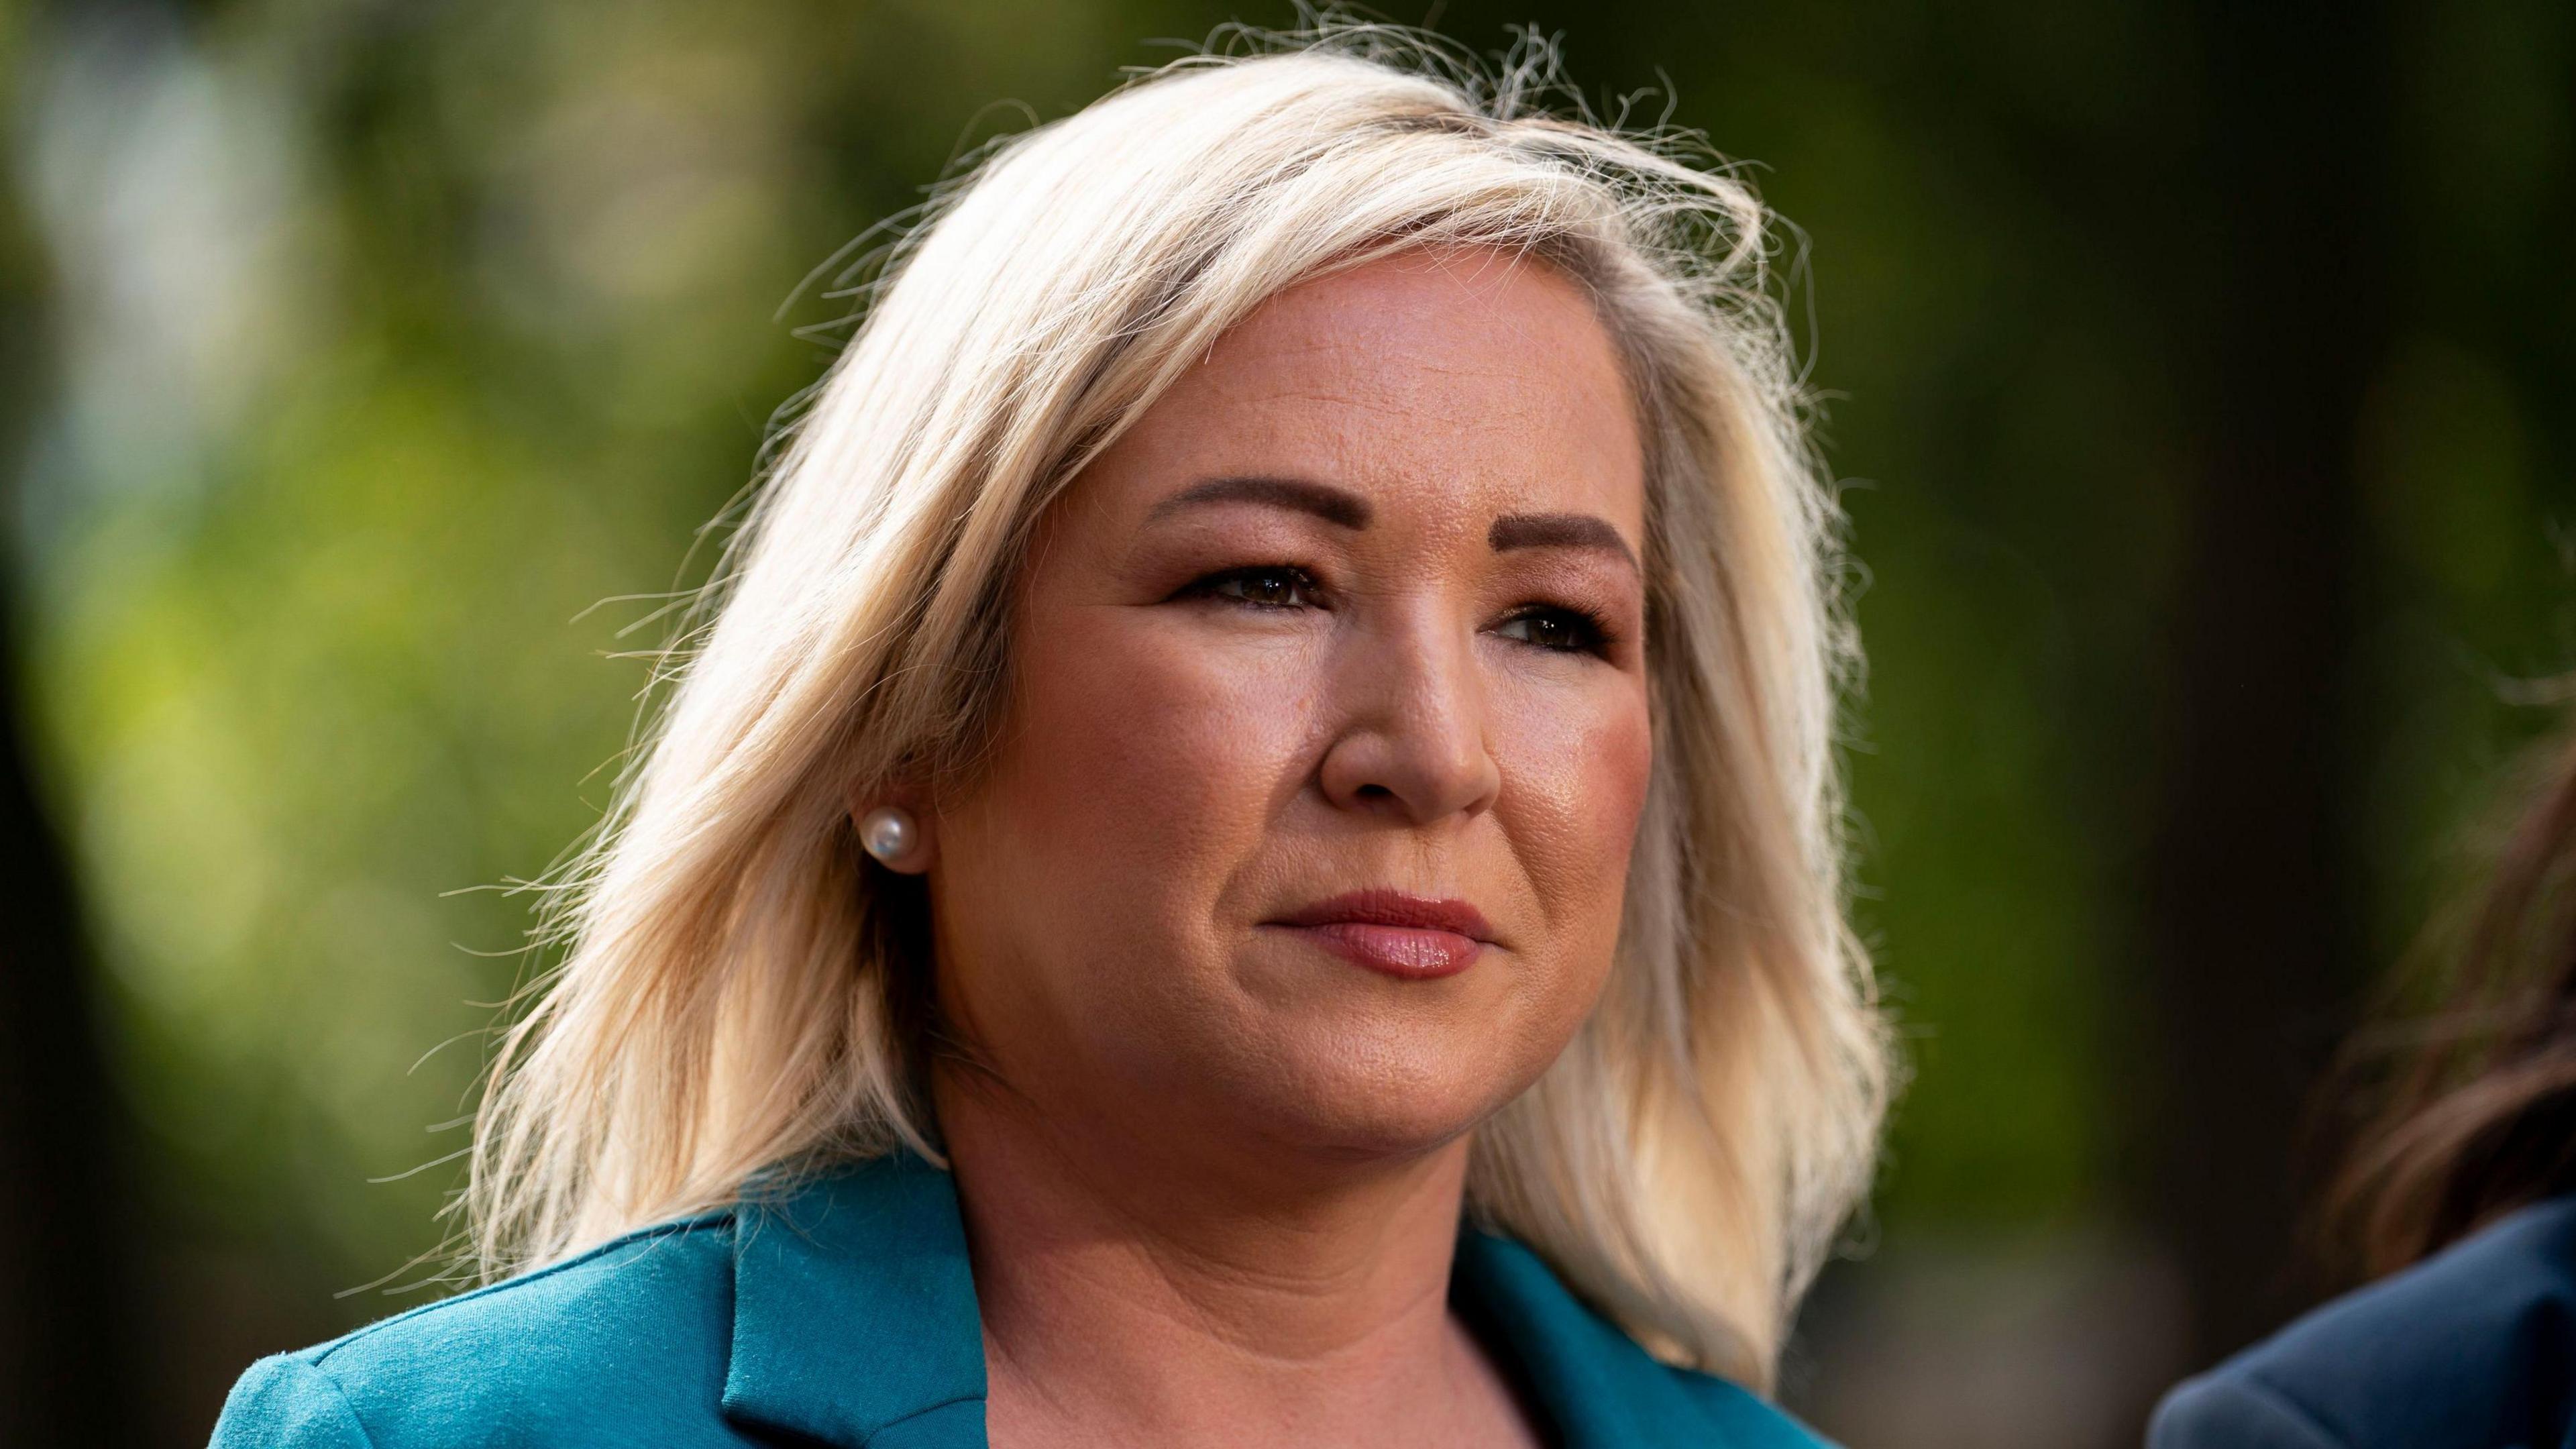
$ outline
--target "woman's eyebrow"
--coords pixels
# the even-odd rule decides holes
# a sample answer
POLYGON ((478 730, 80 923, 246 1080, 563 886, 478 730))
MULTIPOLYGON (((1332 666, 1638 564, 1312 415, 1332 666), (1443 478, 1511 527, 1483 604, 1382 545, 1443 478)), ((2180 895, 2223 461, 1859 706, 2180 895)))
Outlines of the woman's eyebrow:
POLYGON ((1373 511, 1369 502, 1358 495, 1328 485, 1301 479, 1267 476, 1227 476, 1200 481, 1158 502, 1147 514, 1147 523, 1189 506, 1226 502, 1248 502, 1309 513, 1335 525, 1355 530, 1366 528, 1373 511))
POLYGON ((1611 524, 1597 516, 1578 514, 1515 514, 1498 517, 1489 528, 1489 546, 1496 552, 1529 547, 1559 546, 1595 549, 1610 552, 1624 559, 1633 571, 1643 572, 1633 549, 1611 524))

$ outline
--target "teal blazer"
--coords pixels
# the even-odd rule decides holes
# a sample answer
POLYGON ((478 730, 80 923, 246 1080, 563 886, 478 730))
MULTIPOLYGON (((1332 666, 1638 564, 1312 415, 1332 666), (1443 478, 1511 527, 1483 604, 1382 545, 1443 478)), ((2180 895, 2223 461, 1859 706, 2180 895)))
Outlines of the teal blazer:
MULTIPOLYGON (((259 1359, 235 1385, 213 1434, 214 1449, 291 1446, 297 1449, 443 1449, 611 1445, 680 1449, 765 1443, 873 1449, 985 1449, 986 1380, 980 1320, 952 1178, 914 1155, 900 1154, 837 1170, 778 1196, 640 1230, 546 1269, 406 1312, 311 1349, 259 1359)), ((1733 1383, 1664 1366, 1579 1302, 1524 1245, 1468 1228, 1460 1237, 1450 1299, 1547 1421, 1541 1431, 1565 1449, 1815 1449, 1825 1441, 1733 1383)))

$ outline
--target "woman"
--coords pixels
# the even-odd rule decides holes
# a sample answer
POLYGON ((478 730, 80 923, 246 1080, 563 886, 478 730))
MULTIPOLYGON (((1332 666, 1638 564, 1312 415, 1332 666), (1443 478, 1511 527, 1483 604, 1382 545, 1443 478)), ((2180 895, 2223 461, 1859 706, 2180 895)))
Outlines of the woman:
POLYGON ((2510 833, 2457 956, 2452 1006, 2421 1031, 2378 1120, 2361 1138, 2334 1196, 2378 1279, 2174 1391, 2159 1408, 2149 1436, 2155 1449, 2466 1449, 2576 1445, 2576 735, 2558 746, 2547 777, 2510 833))
POLYGON ((251 1369, 215 1432, 218 1444, 731 1443, 777 1435, 842 1445, 1788 1445, 1815 1441, 1762 1399, 1792 1303, 1870 1171, 1886 1073, 1866 972, 1840 917, 1831 726, 1848 639, 1832 608, 1831 510, 1803 448, 1783 333, 1761 290, 1766 217, 1738 183, 1601 128, 1523 112, 1550 78, 1534 63, 1495 83, 1365 28, 1252 58, 1188 60, 1000 149, 909 238, 729 554, 710 624, 558 916, 566 962, 495 1064, 467 1195, 485 1288, 251 1369))

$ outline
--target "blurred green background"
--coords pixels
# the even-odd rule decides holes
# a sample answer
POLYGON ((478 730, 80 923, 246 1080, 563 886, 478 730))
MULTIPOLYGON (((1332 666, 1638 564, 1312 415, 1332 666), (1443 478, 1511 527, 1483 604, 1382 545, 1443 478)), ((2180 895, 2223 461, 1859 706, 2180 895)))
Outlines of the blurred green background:
MULTIPOLYGON (((513 983, 528 901, 488 887, 538 874, 595 819, 631 721, 656 594, 692 580, 691 536, 746 479, 768 415, 826 361, 794 328, 834 316, 799 280, 978 139, 1068 112, 1228 20, 1293 25, 1294 10, 1173 0, 506 0, 0 4, 0 467, 5 469, 10 972, 0 1059, 0 1441, 195 1444, 246 1362, 422 1300, 371 1285, 434 1245, 490 1007, 513 983)), ((1913 1062, 1875 1207, 1802 1321, 1785 1397, 1854 1445, 2131 1444, 2154 1392, 2336 1286, 2301 1244, 2319 1067, 2441 892, 2500 764, 2556 718, 2532 685, 2574 665, 2576 13, 2555 0, 2418 4, 1456 2, 1420 19, 1481 49, 1536 21, 1590 95, 1705 130, 1805 234, 1783 257, 1850 513, 1870 674, 1851 739, 1864 919, 1913 1062)))

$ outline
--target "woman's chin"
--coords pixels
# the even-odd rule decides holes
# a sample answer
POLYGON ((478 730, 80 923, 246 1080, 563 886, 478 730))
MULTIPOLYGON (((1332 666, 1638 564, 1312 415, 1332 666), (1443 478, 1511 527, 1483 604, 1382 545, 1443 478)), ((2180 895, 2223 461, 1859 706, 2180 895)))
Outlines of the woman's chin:
POLYGON ((1326 1160, 1398 1160, 1436 1151, 1469 1132, 1519 1092, 1518 1072, 1505 1081, 1489 1062, 1449 1060, 1436 1053, 1407 1056, 1337 1052, 1302 1061, 1272 1061, 1277 1071, 1258 1084, 1237 1082, 1252 1135, 1278 1149, 1309 1153, 1326 1160))

